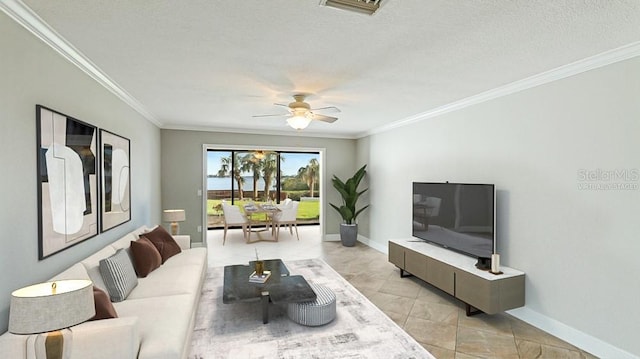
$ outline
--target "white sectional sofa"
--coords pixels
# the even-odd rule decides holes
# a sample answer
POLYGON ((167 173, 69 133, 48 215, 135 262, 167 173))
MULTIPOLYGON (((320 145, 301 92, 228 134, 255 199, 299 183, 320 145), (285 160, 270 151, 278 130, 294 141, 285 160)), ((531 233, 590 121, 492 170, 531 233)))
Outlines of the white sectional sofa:
MULTIPOLYGON (((172 257, 144 278, 138 278, 138 284, 124 301, 113 304, 119 318, 90 321, 72 327, 71 358, 117 359, 173 359, 186 358, 189 353, 191 336, 194 325, 194 320, 207 268, 207 255, 206 248, 190 248, 189 236, 174 236, 183 251, 172 257)), ((50 280, 75 279, 91 279, 97 287, 107 292, 98 267, 100 260, 115 254, 118 249, 129 248, 130 242, 138 239, 139 234, 149 230, 145 227, 141 227, 56 275, 50 280)), ((2 358, 30 358, 32 350, 27 343, 30 336, 5 333, 0 338, 0 352, 2 358)))

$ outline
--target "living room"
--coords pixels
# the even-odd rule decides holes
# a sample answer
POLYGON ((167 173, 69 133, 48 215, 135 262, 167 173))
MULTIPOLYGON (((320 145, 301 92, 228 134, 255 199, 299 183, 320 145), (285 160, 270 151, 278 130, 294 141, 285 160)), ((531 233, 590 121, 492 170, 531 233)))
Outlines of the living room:
MULTIPOLYGON (((276 146, 286 143, 288 147, 323 148, 326 154, 325 182, 334 174, 346 178, 362 164, 367 164, 367 185, 370 189, 365 199, 371 206, 359 219, 360 240, 371 247, 386 252, 388 239, 411 236, 411 185, 412 181, 494 183, 497 189, 496 202, 497 248, 503 264, 526 272, 526 306, 509 313, 596 355, 615 358, 640 356, 637 337, 640 314, 634 300, 640 296, 640 287, 624 278, 640 271, 635 253, 640 249, 636 236, 640 228, 634 215, 640 211, 637 170, 640 147, 635 135, 640 129, 640 81, 639 11, 635 2, 616 2, 614 13, 628 12, 624 18, 607 18, 605 9, 593 10, 592 15, 602 11, 603 26, 637 29, 623 41, 613 35, 600 51, 570 54, 562 64, 541 64, 538 72, 435 107, 396 117, 398 121, 370 129, 360 136, 295 136, 294 129, 289 135, 171 128, 145 114, 145 105, 123 102, 121 95, 105 88, 111 79, 94 79, 13 19, 7 1, 0 16, 2 127, 0 142, 4 144, 1 215, 3 228, 0 276, 0 331, 6 331, 12 290, 41 282, 138 227, 162 223, 162 209, 183 208, 190 214, 180 228, 198 244, 204 236, 196 230, 201 225, 202 199, 196 192, 202 188, 202 157, 204 144, 255 146, 276 146), (38 260, 38 221, 35 104, 41 104, 127 137, 131 142, 131 221, 46 259, 38 260)), ((324 234, 337 236, 340 217, 329 208, 324 210, 324 234)), ((325 202, 339 202, 339 194, 327 189, 325 202)), ((549 34, 530 51, 543 51, 541 43, 552 42, 553 34, 549 34)), ((549 45, 561 48, 569 42, 549 45)), ((608 38, 603 29, 599 39, 608 38)))

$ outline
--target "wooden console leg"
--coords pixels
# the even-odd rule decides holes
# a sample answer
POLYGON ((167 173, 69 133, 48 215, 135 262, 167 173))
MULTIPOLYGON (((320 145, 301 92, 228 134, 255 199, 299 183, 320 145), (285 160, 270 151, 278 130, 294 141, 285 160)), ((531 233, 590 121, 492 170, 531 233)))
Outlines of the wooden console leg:
POLYGON ((484 312, 480 310, 466 303, 465 302, 466 316, 472 316, 483 313, 484 312))

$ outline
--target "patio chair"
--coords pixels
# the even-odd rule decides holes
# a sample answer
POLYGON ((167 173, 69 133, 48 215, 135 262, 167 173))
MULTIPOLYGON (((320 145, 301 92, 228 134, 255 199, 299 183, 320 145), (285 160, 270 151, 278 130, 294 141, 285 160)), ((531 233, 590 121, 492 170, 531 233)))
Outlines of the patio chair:
POLYGON ((297 227, 297 214, 299 203, 298 201, 291 201, 287 205, 280 207, 281 211, 273 215, 273 229, 271 230, 275 232, 275 240, 278 241, 280 227, 283 225, 288 226, 290 231, 291 235, 293 235, 293 228, 295 226, 296 236, 299 241, 299 237, 297 227))
POLYGON ((247 240, 247 235, 249 223, 248 219, 241 213, 240 209, 236 206, 227 204, 223 202, 222 205, 224 220, 224 226, 223 245, 225 244, 227 232, 229 226, 241 226, 243 231, 243 237, 247 240))

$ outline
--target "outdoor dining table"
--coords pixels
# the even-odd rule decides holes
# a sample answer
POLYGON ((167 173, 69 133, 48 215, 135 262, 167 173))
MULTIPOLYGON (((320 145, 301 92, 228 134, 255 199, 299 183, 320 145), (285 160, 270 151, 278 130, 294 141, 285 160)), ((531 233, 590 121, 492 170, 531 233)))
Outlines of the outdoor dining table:
POLYGON ((267 238, 260 237, 262 232, 267 232, 271 229, 269 227, 273 228, 273 215, 278 212, 281 212, 279 208, 273 204, 249 204, 244 206, 244 210, 249 222, 249 230, 247 243, 253 243, 261 241, 277 241, 273 234, 267 238), (257 239, 252 241, 251 238, 251 233, 256 233, 257 239), (255 219, 254 216, 264 215, 263 219, 255 219), (252 225, 256 225, 260 227, 254 229, 252 225))

